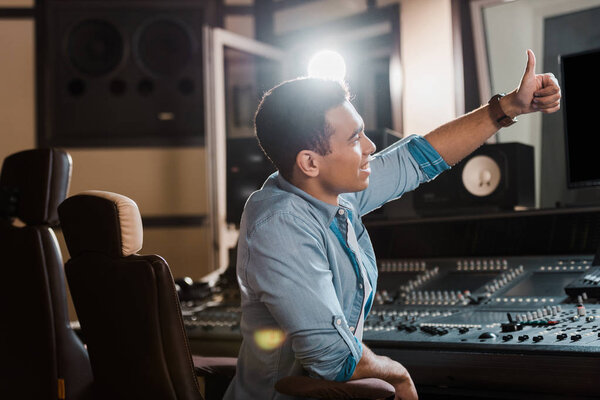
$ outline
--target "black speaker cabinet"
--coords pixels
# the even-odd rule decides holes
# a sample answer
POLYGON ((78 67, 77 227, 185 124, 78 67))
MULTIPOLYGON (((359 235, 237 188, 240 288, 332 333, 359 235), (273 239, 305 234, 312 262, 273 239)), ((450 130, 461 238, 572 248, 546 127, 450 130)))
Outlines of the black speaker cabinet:
POLYGON ((43 35, 38 35, 38 48, 43 56, 42 62, 38 62, 38 76, 42 85, 40 144, 54 146, 129 146, 202 144, 204 131, 202 32, 205 10, 202 1, 63 1, 55 0, 44 3, 43 35))
POLYGON ((266 179, 276 170, 273 165, 263 152, 258 143, 256 137, 247 137, 243 138, 229 138, 227 141, 227 194, 226 217, 227 222, 231 224, 239 225, 245 204, 249 196, 255 191, 261 188, 266 179))
POLYGON ((523 208, 534 207, 535 203, 534 153, 532 146, 519 143, 485 144, 456 165, 450 170, 443 173, 432 181, 423 184, 414 191, 414 206, 417 213, 422 216, 434 216, 490 212, 523 208))

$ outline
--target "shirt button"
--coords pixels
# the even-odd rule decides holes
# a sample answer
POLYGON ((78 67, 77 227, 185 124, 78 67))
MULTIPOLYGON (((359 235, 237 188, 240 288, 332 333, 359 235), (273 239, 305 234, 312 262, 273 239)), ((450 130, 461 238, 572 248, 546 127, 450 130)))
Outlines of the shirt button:
POLYGON ((337 319, 336 322, 337 325, 341 325, 342 321, 341 319, 337 319))
POLYGON ((340 209, 338 211, 339 216, 340 215, 344 215, 345 211, 346 210, 340 209))
POLYGON ((355 328, 352 326, 348 328, 350 329, 349 330, 352 332, 354 332, 355 328))
POLYGON ((361 289, 363 289, 363 285, 361 282, 359 285, 360 290, 361 289))

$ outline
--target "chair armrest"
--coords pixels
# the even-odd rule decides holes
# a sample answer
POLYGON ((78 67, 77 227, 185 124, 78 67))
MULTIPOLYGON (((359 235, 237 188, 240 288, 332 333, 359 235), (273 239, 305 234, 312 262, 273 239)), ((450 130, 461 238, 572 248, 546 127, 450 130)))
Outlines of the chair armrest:
POLYGON ((208 377, 219 376, 226 377, 230 379, 235 375, 236 370, 237 358, 231 357, 205 357, 193 355, 192 356, 196 376, 208 377))
POLYGON ((320 399, 356 399, 374 399, 386 399, 395 395, 395 390, 393 386, 387 382, 376 378, 366 378, 343 382, 330 381, 303 376, 291 376, 280 379, 275 385, 275 389, 279 392, 287 395, 320 399))

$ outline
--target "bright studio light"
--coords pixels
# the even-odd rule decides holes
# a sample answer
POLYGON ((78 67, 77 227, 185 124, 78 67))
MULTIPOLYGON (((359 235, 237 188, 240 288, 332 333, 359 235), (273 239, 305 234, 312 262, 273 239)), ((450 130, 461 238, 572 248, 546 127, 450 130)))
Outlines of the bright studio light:
POLYGON ((343 80, 346 73, 346 66, 343 58, 339 53, 328 50, 324 50, 313 55, 308 64, 308 75, 313 77, 330 78, 330 79, 343 80))

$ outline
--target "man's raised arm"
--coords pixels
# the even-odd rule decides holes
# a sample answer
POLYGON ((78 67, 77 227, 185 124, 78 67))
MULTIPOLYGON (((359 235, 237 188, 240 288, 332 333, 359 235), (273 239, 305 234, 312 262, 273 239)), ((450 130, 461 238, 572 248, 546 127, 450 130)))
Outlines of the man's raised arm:
MULTIPOLYGON (((449 165, 454 165, 481 145, 501 127, 495 119, 490 110, 490 105, 486 105, 441 126, 424 136, 449 165)), ((535 56, 531 50, 527 50, 528 59, 526 69, 519 85, 516 89, 500 99, 500 106, 505 115, 511 118, 524 114, 539 111, 545 113, 551 113, 559 110, 561 94, 559 84, 552 73, 535 75, 535 56)))

